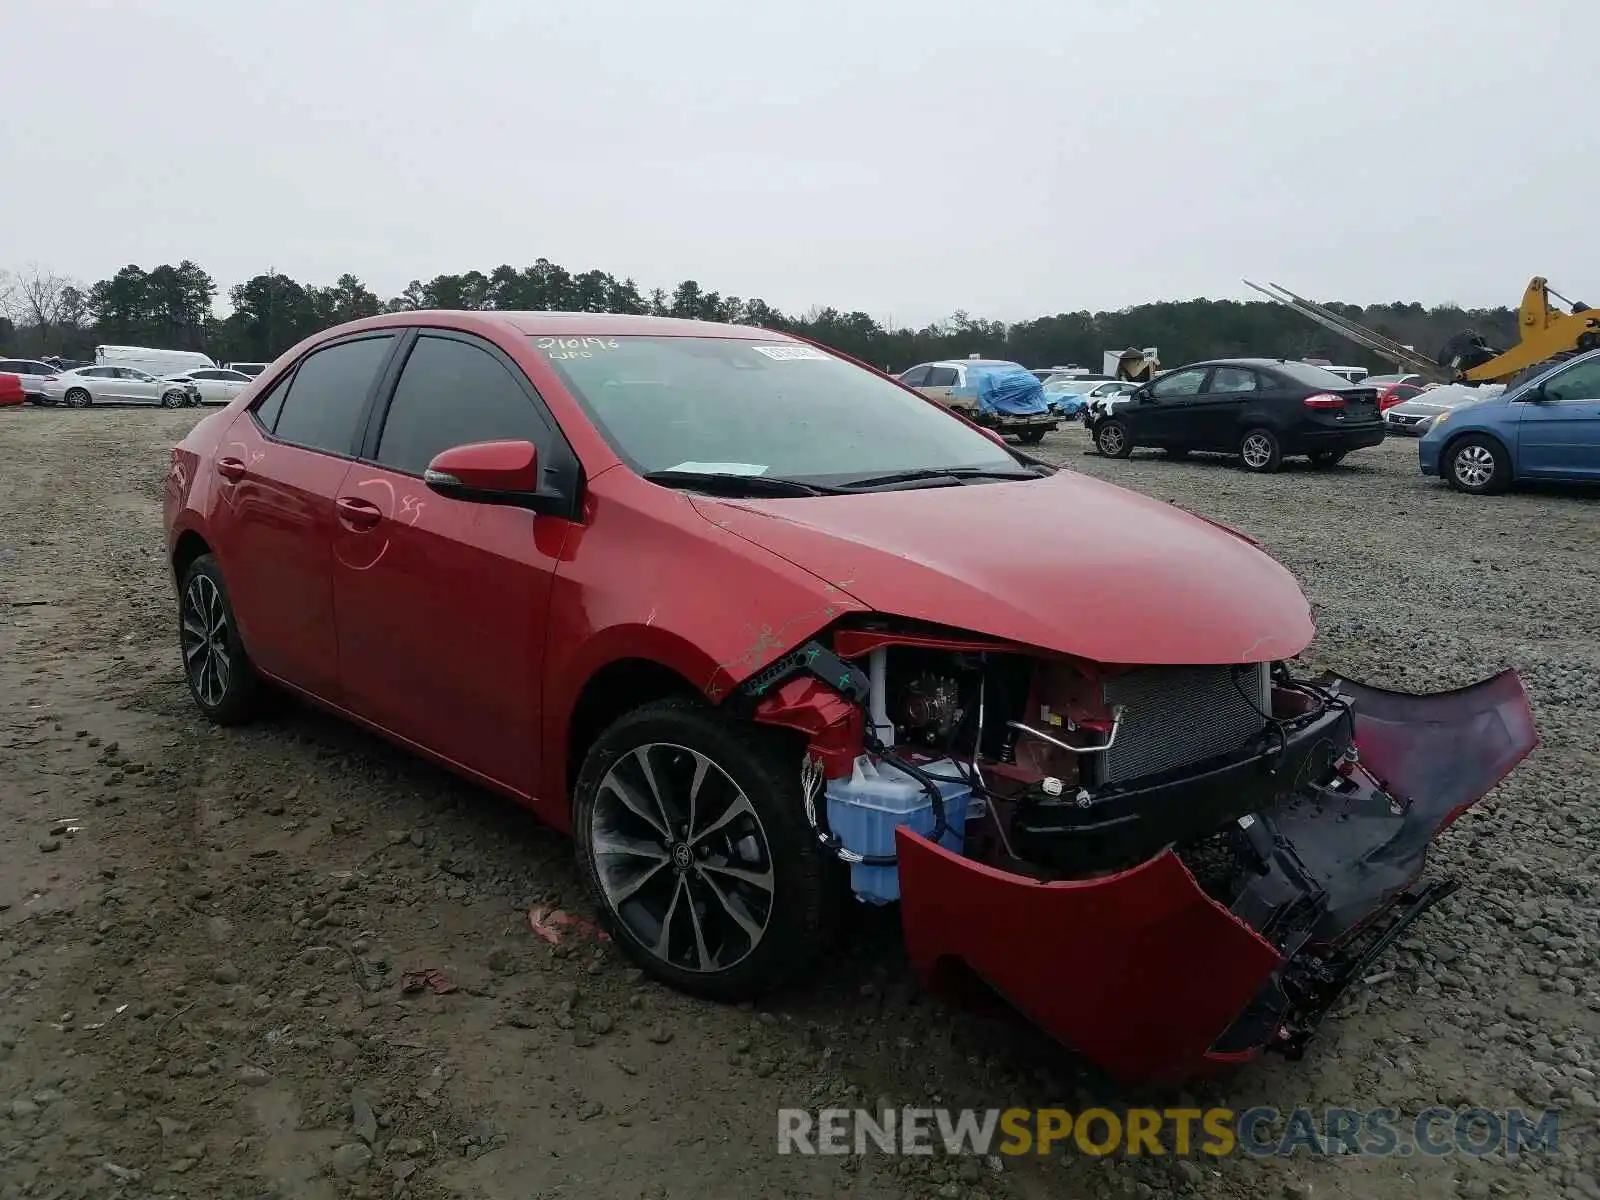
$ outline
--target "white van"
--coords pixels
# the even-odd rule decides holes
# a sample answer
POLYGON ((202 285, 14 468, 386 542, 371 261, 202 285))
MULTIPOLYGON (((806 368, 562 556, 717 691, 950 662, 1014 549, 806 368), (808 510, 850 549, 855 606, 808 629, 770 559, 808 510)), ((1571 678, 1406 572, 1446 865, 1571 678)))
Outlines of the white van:
POLYGON ((95 347, 95 365, 127 367, 161 378, 198 369, 215 369, 217 365, 211 358, 199 352, 126 346, 103 345, 95 347))

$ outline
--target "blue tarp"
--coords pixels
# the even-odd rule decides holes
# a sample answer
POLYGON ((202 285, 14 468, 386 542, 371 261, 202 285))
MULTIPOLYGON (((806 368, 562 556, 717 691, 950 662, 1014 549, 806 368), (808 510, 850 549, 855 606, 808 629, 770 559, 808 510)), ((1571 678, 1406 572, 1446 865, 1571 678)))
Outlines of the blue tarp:
POLYGON ((969 367, 968 376, 975 374, 979 412, 1005 415, 1044 415, 1050 412, 1042 384, 1032 373, 1019 367, 987 369, 975 372, 969 367))

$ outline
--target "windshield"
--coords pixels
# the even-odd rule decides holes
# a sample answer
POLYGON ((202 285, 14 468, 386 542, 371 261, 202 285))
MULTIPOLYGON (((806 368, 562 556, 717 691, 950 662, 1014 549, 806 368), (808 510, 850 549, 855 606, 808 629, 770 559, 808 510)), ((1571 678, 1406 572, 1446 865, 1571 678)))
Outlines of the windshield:
POLYGON ((917 394, 807 344, 705 337, 639 336, 553 338, 536 335, 534 343, 618 455, 641 474, 666 471, 787 478, 825 483, 908 471, 959 468, 1020 472, 1023 468, 1006 450, 917 394))

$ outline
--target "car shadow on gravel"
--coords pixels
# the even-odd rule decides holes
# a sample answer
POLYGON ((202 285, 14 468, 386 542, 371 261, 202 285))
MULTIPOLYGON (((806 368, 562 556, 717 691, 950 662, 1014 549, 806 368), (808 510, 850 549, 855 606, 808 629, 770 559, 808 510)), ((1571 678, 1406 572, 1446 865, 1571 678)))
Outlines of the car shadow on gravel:
MULTIPOLYGON (((854 1041, 872 1057, 870 1075, 895 1078, 924 1069, 930 1047, 937 1046, 975 1069, 971 1079, 952 1078, 941 1085, 954 1091, 989 1086, 1025 1063, 1052 1089, 1039 1093, 1046 1098, 1065 1088, 1105 1098, 1127 1095, 1066 1048, 1048 1038, 975 976, 955 972, 943 997, 928 995, 907 961, 898 905, 874 906, 847 901, 837 940, 819 968, 759 999, 760 1010, 814 1031, 812 1039, 833 1045, 854 1041), (852 1038, 863 1026, 883 1031, 878 1038, 852 1038)), ((285 770, 262 794, 298 786, 291 763, 309 756, 315 761, 320 797, 318 822, 348 831, 377 824, 393 831, 427 828, 430 856, 448 862, 471 862, 479 880, 515 879, 518 904, 556 904, 591 922, 599 916, 581 879, 570 839, 515 802, 465 780, 337 716, 287 699, 270 718, 225 735, 247 741, 254 755, 281 755, 285 770)), ((704 1000, 708 1011, 733 1007, 704 1000)), ((187 696, 162 697, 175 705, 187 696)))

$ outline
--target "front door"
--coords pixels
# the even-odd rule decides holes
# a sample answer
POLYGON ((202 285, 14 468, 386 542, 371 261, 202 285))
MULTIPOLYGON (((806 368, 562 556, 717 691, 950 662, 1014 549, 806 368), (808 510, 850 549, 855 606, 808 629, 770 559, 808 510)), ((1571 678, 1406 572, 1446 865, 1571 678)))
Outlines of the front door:
POLYGON ((568 522, 518 508, 447 499, 429 491, 421 477, 435 454, 456 446, 494 440, 530 440, 547 466, 566 447, 525 374, 497 349, 464 335, 425 331, 415 338, 366 461, 351 466, 339 490, 333 546, 334 597, 343 687, 351 711, 391 732, 502 786, 532 796, 536 786, 546 624, 550 593, 568 522))
POLYGON ((1177 371, 1161 378, 1139 391, 1136 398, 1115 408, 1114 415, 1126 425, 1133 441, 1139 445, 1156 446, 1187 445, 1189 425, 1192 418, 1188 411, 1189 404, 1202 389, 1208 369, 1201 367, 1177 371))
POLYGON ((397 338, 393 332, 335 343, 314 352, 235 421, 220 442, 210 468, 218 475, 217 542, 228 549, 220 563, 245 646, 255 664, 268 674, 335 704, 340 702, 331 559, 336 498, 364 426, 369 400, 397 338))
POLYGON ((1600 479, 1600 359, 1589 359, 1573 365, 1544 382, 1539 399, 1520 403, 1521 417, 1517 424, 1518 452, 1517 474, 1525 478, 1600 479))

